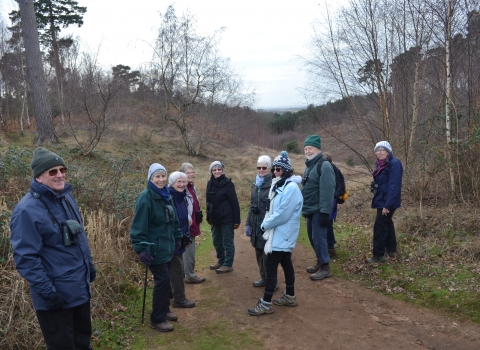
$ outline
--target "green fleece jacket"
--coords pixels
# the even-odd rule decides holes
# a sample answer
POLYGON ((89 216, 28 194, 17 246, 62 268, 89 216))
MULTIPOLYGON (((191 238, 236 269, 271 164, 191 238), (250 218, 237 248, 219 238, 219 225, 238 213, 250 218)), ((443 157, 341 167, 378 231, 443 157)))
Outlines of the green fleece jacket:
POLYGON ((304 173, 304 179, 307 179, 302 188, 303 201, 302 216, 309 216, 316 213, 321 213, 330 214, 334 203, 335 185, 335 174, 331 163, 325 160, 322 164, 321 169, 321 177, 318 176, 317 165, 323 156, 322 152, 314 158, 305 162, 306 166, 304 173))
POLYGON ((147 186, 147 188, 139 194, 136 201, 135 214, 130 231, 130 238, 136 252, 139 253, 147 249, 140 243, 146 242, 155 244, 155 259, 151 265, 157 265, 167 263, 173 259, 175 248, 175 240, 180 240, 182 237, 174 205, 170 197, 168 204, 162 197, 147 186), (171 212, 174 216, 168 221, 165 214, 166 213, 167 205, 171 206, 171 212))

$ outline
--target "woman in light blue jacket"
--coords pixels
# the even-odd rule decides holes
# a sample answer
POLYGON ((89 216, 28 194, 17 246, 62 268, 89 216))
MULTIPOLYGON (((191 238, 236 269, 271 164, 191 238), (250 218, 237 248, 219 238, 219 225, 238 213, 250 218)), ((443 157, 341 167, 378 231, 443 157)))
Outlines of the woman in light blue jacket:
POLYGON ((260 228, 265 231, 264 236, 266 242, 264 250, 267 255, 266 267, 267 279, 264 295, 254 308, 248 308, 248 314, 255 316, 273 313, 272 302, 272 297, 277 284, 277 273, 278 265, 281 264, 285 274, 286 288, 282 297, 273 301, 274 305, 294 306, 298 305, 294 290, 295 275, 291 258, 292 252, 298 238, 300 226, 300 219, 303 202, 303 197, 298 185, 300 177, 292 176, 293 170, 287 152, 283 151, 275 159, 272 166, 272 171, 275 177, 272 181, 272 185, 269 193, 270 207, 260 228))

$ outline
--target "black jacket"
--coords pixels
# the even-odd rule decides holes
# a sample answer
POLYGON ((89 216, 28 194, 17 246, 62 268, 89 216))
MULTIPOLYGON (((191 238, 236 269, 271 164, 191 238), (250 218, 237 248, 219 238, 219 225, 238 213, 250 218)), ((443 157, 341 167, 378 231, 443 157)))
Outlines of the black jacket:
POLYGON ((226 178, 223 173, 217 180, 212 175, 207 185, 206 193, 207 209, 207 213, 206 218, 208 223, 212 225, 218 225, 231 223, 234 225, 240 225, 240 208, 234 185, 230 179, 226 178))
POLYGON ((266 242, 263 238, 263 232, 260 227, 268 210, 267 206, 268 200, 268 196, 272 182, 272 176, 269 172, 265 177, 263 182, 259 188, 254 181, 252 185, 250 207, 246 223, 247 225, 252 227, 252 234, 250 238, 253 247, 263 250, 266 242))

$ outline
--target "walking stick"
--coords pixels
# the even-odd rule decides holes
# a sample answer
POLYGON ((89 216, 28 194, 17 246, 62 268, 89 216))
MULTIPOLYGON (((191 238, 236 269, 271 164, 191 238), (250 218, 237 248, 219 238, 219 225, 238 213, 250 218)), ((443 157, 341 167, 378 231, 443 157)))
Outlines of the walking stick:
MULTIPOLYGON (((142 315, 142 326, 144 323, 144 317, 145 309, 146 295, 147 283, 148 265, 145 265, 145 269, 144 288, 143 298, 142 315)), ((155 248, 155 244, 153 243, 146 242, 142 242, 138 245, 145 247, 147 256, 154 256, 155 248)))

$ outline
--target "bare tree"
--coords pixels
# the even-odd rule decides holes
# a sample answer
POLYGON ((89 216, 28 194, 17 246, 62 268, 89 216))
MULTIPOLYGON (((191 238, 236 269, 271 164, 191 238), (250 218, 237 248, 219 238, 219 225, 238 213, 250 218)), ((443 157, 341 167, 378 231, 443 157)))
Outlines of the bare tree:
POLYGON ((28 76, 34 104, 34 109, 37 127, 37 135, 35 141, 36 145, 46 142, 58 143, 59 141, 52 118, 51 109, 48 98, 46 81, 44 73, 40 49, 39 44, 37 26, 35 16, 33 0, 18 0, 20 11, 22 27, 22 35, 24 41, 28 76))
POLYGON ((201 36, 196 33, 195 18, 187 12, 179 18, 175 15, 174 6, 169 6, 162 18, 158 36, 154 46, 154 57, 153 61, 154 69, 158 75, 157 79, 161 85, 162 97, 161 114, 164 119, 173 123, 179 130, 186 148, 190 155, 198 155, 204 147, 214 140, 215 129, 220 122, 226 123, 225 114, 226 109, 250 103, 253 94, 244 92, 240 79, 234 75, 229 65, 229 61, 219 55, 218 46, 220 30, 216 32, 211 36, 201 36))

